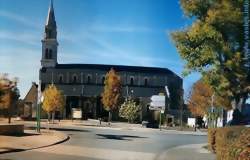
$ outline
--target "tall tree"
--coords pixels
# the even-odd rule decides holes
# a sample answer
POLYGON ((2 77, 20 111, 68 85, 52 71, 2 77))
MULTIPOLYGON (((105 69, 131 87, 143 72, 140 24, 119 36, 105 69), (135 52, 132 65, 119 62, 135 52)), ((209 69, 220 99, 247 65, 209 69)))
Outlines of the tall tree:
POLYGON ((62 112, 63 109, 65 105, 65 98, 63 94, 55 85, 52 84, 47 87, 46 88, 43 93, 44 99, 42 106, 45 111, 47 112, 48 116, 48 121, 50 121, 50 117, 52 113, 52 121, 54 121, 54 115, 56 111, 58 111, 62 112))
POLYGON ((117 74, 113 68, 111 68, 111 70, 107 73, 105 77, 105 81, 104 84, 105 84, 103 93, 102 94, 102 101, 105 111, 106 109, 109 113, 109 123, 111 122, 112 114, 112 112, 118 109, 118 106, 120 102, 121 98, 121 89, 122 89, 120 76, 117 74))
POLYGON ((244 59, 243 14, 243 0, 180 0, 182 8, 186 16, 187 16, 193 19, 193 24, 185 29, 172 33, 172 37, 179 52, 181 57, 186 61, 184 73, 186 75, 192 72, 200 72, 205 80, 209 83, 216 92, 222 96, 226 96, 230 98, 232 103, 233 108, 240 108, 244 104, 249 92, 249 81, 247 78, 247 70, 245 66, 246 62, 244 59))

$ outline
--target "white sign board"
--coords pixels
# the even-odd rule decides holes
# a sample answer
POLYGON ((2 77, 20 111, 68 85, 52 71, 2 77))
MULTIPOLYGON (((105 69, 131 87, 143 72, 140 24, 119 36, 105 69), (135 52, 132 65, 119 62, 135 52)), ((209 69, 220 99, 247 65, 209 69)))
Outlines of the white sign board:
POLYGON ((165 103, 158 101, 160 102, 154 101, 150 103, 150 106, 159 107, 165 107, 165 103))
POLYGON ((165 96, 158 95, 154 95, 151 97, 151 101, 149 109, 152 110, 157 110, 162 111, 160 110, 165 110, 165 96))
POLYGON ((154 95, 151 97, 151 101, 155 102, 153 101, 160 102, 164 102, 164 106, 165 104, 165 96, 158 95, 154 95))
POLYGON ((77 119, 81 119, 82 117, 82 110, 80 109, 73 108, 72 111, 72 117, 77 119))

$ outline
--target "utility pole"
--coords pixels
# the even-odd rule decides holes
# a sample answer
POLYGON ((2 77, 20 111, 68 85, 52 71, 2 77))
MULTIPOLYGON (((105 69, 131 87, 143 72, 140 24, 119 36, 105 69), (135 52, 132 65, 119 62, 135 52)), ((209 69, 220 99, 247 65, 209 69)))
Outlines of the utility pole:
POLYGON ((180 111, 180 125, 182 131, 183 125, 183 108, 184 102, 183 97, 184 91, 185 90, 181 89, 181 104, 180 108, 181 106, 180 111))

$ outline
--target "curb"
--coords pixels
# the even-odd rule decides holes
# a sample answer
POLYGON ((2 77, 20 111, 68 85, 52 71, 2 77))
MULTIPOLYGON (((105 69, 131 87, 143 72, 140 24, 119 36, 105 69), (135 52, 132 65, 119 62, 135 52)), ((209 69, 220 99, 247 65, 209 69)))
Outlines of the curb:
POLYGON ((6 151, 0 151, 0 154, 13 153, 20 152, 29 151, 31 150, 44 148, 52 146, 63 143, 69 140, 70 138, 69 136, 61 132, 57 131, 52 131, 55 133, 57 133, 59 138, 61 137, 61 140, 58 141, 51 144, 46 145, 42 146, 36 147, 25 149, 13 149, 6 151))

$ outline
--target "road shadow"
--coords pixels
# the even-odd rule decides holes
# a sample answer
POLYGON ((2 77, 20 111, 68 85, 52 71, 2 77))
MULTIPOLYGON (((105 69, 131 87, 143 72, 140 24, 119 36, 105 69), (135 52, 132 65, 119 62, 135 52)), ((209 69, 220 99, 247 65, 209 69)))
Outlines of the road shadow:
POLYGON ((133 139, 144 138, 149 138, 147 137, 136 136, 126 135, 118 135, 104 134, 95 134, 100 137, 98 138, 101 139, 108 139, 117 140, 121 140, 132 141, 133 139))

